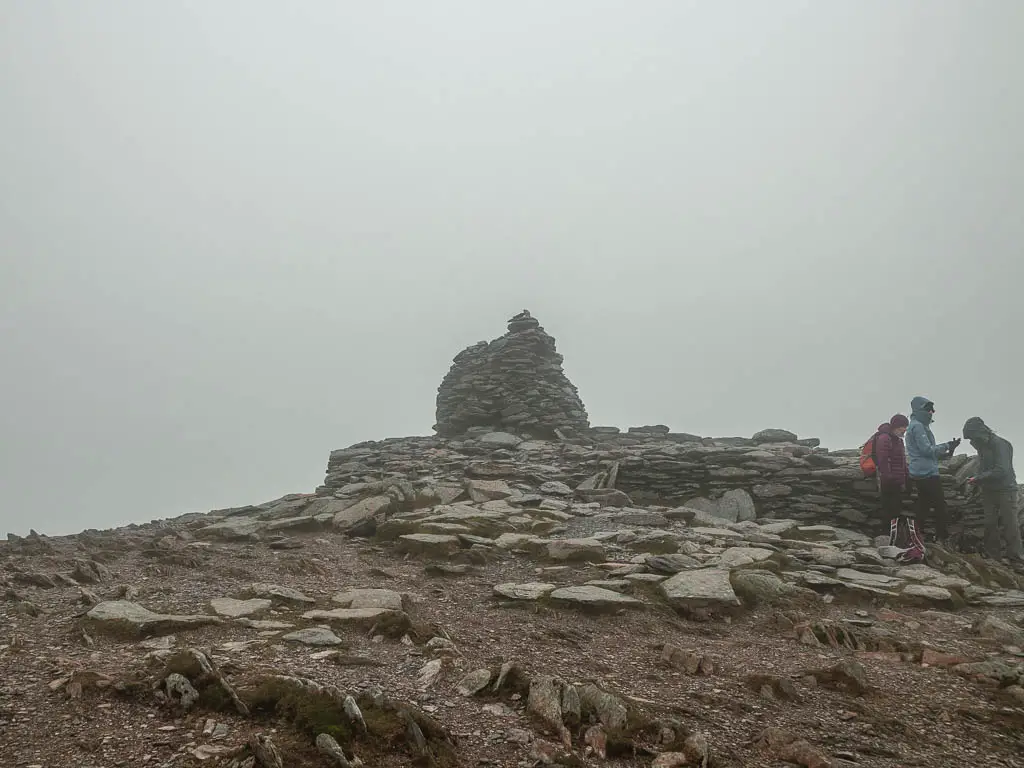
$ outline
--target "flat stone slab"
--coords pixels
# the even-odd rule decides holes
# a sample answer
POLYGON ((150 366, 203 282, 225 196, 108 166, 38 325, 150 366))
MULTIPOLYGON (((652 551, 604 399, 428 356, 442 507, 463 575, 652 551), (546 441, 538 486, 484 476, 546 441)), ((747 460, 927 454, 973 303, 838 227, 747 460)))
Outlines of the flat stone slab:
POLYGON ((446 558, 458 551, 461 547, 459 537, 452 535, 420 533, 416 534, 406 534, 398 537, 397 549, 401 553, 416 554, 431 557, 446 558))
POLYGON ((238 600, 231 598, 215 598, 210 601, 211 608, 220 616, 228 618, 237 618, 248 617, 265 612, 271 608, 272 602, 268 599, 258 599, 238 600))
POLYGON ((711 538, 734 539, 743 539, 743 534, 729 529, 708 527, 701 526, 688 529, 691 533, 711 538))
POLYGON ((849 568, 839 568, 835 574, 836 578, 843 581, 884 588, 898 586, 904 583, 903 580, 882 574, 871 573, 849 568))
POLYGON ((976 598, 975 602, 992 607, 1024 607, 1024 592, 1012 590, 1002 594, 986 595, 976 598))
POLYGON ((935 586, 917 583, 906 586, 901 593, 901 598, 912 600, 928 602, 949 602, 953 599, 950 590, 935 586))
POLYGON ((547 554, 550 559, 562 561, 585 561, 600 562, 605 560, 605 553, 603 544, 595 538, 584 538, 582 539, 560 539, 550 540, 547 545, 547 554))
POLYGON ((205 626, 222 624, 223 620, 217 617, 208 615, 179 615, 155 613, 136 603, 128 601, 106 601, 98 604, 87 613, 87 617, 96 628, 114 634, 122 634, 134 637, 141 637, 173 633, 177 631, 205 626))
POLYGON ((556 589, 556 585, 545 583, 534 582, 522 584, 506 583, 495 585, 493 589, 495 595, 507 599, 529 601, 540 600, 547 596, 556 589))
POLYGON ((773 551, 762 548, 746 547, 731 547, 722 552, 715 564, 720 568, 729 569, 741 567, 764 561, 768 559, 773 555, 773 551))
POLYGON ((671 605, 677 608, 688 609, 697 609, 707 607, 736 607, 741 604, 732 587, 728 571, 713 568, 680 572, 661 583, 659 589, 671 605))
POLYGON ((244 591, 247 596, 300 605, 307 604, 315 604, 316 600, 295 589, 268 583, 254 583, 244 591))
POLYGON ((874 596, 897 597, 899 593, 892 590, 864 583, 850 582, 841 582, 846 593, 862 594, 868 596, 874 596))
POLYGON ((833 541, 838 539, 837 529, 832 526, 824 525, 807 525, 799 526, 788 533, 794 538, 807 541, 833 541))
POLYGON ((542 484, 539 490, 541 494, 549 495, 562 496, 568 497, 573 495, 573 490, 567 484, 557 481, 549 481, 542 484))
POLYGON ((335 513, 332 522, 334 527, 343 531, 348 530, 374 519, 382 520, 395 503, 389 496, 379 495, 362 499, 355 503, 335 513))
POLYGON ((798 581, 810 587, 819 586, 842 586, 844 582, 825 574, 815 571, 805 571, 799 572, 796 577, 798 581))
POLYGON ((401 594, 392 590, 384 589, 355 589, 339 593, 332 597, 332 601, 344 608, 381 608, 396 611, 403 611, 403 602, 401 594))
POLYGON ((878 547, 877 552, 881 558, 894 560, 899 557, 904 550, 898 547, 889 545, 878 547))
POLYGON ((631 573, 624 575, 624 579, 630 582, 642 584, 656 584, 661 582, 668 578, 666 575, 650 573, 631 573))
POLYGON ((278 532, 282 531, 297 532, 310 532, 317 531, 325 527, 331 523, 332 516, 317 515, 319 516, 303 516, 293 517, 272 521, 267 523, 266 530, 269 532, 278 532))
POLYGON ((281 639, 285 641, 298 643, 315 647, 328 647, 340 645, 344 642, 329 629, 320 627, 314 627, 300 630, 283 635, 281 639))
POLYGON ((371 626, 382 619, 398 615, 402 612, 383 608, 339 608, 331 610, 315 610, 304 613, 302 618, 309 621, 315 621, 363 626, 371 626))
POLYGON ((422 517, 423 521, 450 522, 458 523, 463 522, 469 523, 478 522, 494 522, 504 520, 508 513, 492 509, 479 509, 468 506, 455 505, 435 508, 433 513, 422 517))
POLYGON ((232 518, 207 526, 197 531, 195 535, 202 539, 216 539, 232 541, 251 540, 258 538, 260 532, 266 527, 266 523, 248 518, 232 518))
POLYGON ((641 601, 608 589, 585 585, 560 588, 550 593, 549 597, 553 602, 587 608, 638 608, 644 605, 641 601))
POLYGON ((508 498, 513 495, 513 490, 508 483, 502 480, 474 480, 467 481, 467 491, 471 499, 476 502, 483 502, 508 498))
POLYGON ((515 448, 525 441, 521 438, 512 434, 504 432, 491 432, 478 437, 478 442, 490 446, 504 448, 515 448))
POLYGON ((788 533, 799 527, 799 522, 790 520, 790 521, 784 520, 764 523, 758 527, 761 532, 766 534, 783 535, 788 533))
POLYGON ((624 579, 606 579, 604 580, 594 580, 586 582, 583 586, 596 587, 620 593, 630 590, 632 583, 624 579))
POLYGON ((261 631, 280 631, 293 628, 294 624, 287 622, 268 620, 264 620, 241 618, 236 623, 243 626, 261 631))
POLYGON ((684 507, 679 509, 678 513, 681 516, 687 513, 681 511, 686 510, 692 513, 691 526, 719 529, 723 526, 729 524, 736 522, 736 521, 717 514, 717 509, 711 510, 704 508, 684 507))
POLYGON ((702 563, 694 558, 684 554, 676 553, 671 554, 657 555, 648 556, 644 561, 647 568, 660 573, 669 574, 674 574, 686 570, 700 567, 702 563))
POLYGON ((971 585, 971 581, 959 577, 951 576, 922 564, 913 564, 902 567, 899 572, 901 578, 912 581, 946 589, 965 589, 971 585))
POLYGON ((855 564, 857 557, 855 553, 846 551, 839 550, 834 548, 819 547, 811 549, 810 554, 814 562, 823 565, 839 568, 843 568, 851 566, 855 564))

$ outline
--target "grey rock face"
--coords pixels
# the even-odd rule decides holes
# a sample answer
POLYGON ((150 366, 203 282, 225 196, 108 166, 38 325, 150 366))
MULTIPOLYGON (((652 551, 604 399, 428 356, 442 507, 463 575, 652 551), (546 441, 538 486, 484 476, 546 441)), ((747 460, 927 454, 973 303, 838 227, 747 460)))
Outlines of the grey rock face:
POLYGON ((491 342, 481 342, 466 349, 455 357, 452 367, 439 387, 435 430, 442 435, 459 435, 474 427, 491 427, 541 436, 553 436, 556 429, 563 428, 580 430, 589 427, 586 411, 576 389, 562 371, 562 356, 557 353, 554 340, 526 310, 509 320, 507 334, 491 342))

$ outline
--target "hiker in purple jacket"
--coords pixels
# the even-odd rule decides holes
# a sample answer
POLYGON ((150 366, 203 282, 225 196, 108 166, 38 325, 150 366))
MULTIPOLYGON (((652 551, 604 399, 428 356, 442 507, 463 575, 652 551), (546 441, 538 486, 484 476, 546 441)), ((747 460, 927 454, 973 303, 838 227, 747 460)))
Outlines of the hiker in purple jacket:
POLYGON ((903 438, 909 425, 909 419, 901 414, 895 414, 887 424, 879 425, 876 446, 876 463, 879 482, 882 511, 887 519, 897 518, 902 512, 902 499, 908 488, 909 482, 909 474, 903 438))

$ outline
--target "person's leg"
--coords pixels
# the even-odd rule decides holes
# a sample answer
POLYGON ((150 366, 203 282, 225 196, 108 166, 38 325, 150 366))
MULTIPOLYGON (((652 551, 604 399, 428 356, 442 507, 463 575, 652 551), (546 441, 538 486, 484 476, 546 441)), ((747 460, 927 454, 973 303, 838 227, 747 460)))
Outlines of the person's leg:
POLYGON ((931 520, 936 539, 943 541, 948 537, 948 520, 940 477, 930 477, 917 480, 917 486, 918 498, 915 510, 918 524, 918 533, 923 535, 921 528, 924 520, 931 520))
POLYGON ((997 493, 998 516, 1004 537, 1007 557, 1015 561, 1020 561, 1022 557, 1022 545, 1019 527, 1017 523, 1016 500, 1017 494, 1016 490, 1008 489, 997 493))
POLYGON ((926 520, 930 519, 930 496, 928 487, 927 478, 915 478, 912 482, 916 495, 913 508, 912 517, 916 519, 917 532, 923 535, 923 529, 926 520))
POLYGON ((890 522, 894 518, 898 517, 902 510, 902 493, 899 487, 892 487, 883 485, 880 489, 880 497, 883 519, 890 522))
POLYGON ((990 491, 982 490, 982 501, 984 513, 984 548, 986 556, 992 559, 997 560, 1001 558, 1001 550, 999 516, 999 509, 996 494, 990 491))
POLYGON ((949 513, 944 496, 944 489, 941 476, 933 478, 933 498, 932 502, 935 513, 936 538, 941 542, 946 543, 949 537, 949 528, 950 518, 949 513))

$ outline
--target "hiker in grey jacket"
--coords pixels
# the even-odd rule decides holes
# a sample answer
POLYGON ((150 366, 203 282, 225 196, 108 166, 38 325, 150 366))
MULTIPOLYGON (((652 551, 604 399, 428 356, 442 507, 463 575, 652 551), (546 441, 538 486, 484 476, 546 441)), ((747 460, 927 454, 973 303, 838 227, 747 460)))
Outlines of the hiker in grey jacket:
POLYGON ((912 413, 905 440, 911 482, 917 493, 915 516, 922 521, 934 510, 935 537, 943 543, 948 539, 949 514, 945 503, 939 469, 939 459, 952 456, 961 440, 955 439, 947 443, 937 444, 930 426, 934 418, 935 408, 933 402, 924 397, 917 396, 911 401, 912 413))
POLYGON ((985 551, 990 558, 999 559, 1001 555, 1000 534, 1005 545, 1006 555, 1016 567, 1024 566, 1021 537, 1016 513, 1017 483, 1013 465, 1013 447, 1008 441, 994 433, 981 418, 972 417, 964 424, 963 435, 978 452, 980 467, 978 473, 967 481, 972 485, 980 488, 985 515, 985 551))

